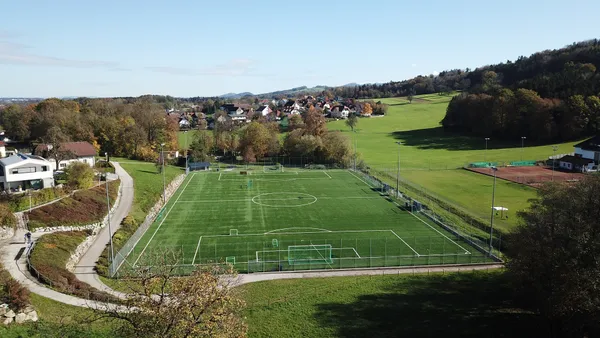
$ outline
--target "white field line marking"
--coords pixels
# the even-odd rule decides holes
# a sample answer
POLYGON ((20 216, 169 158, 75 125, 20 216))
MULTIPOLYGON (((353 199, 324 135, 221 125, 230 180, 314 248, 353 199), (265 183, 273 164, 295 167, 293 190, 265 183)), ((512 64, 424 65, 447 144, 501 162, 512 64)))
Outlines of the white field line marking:
POLYGON ((222 174, 223 173, 219 173, 219 177, 218 179, 220 182, 222 174))
MULTIPOLYGON (((265 233, 243 234, 239 234, 238 237, 247 236, 253 236, 276 235, 284 235, 307 234, 323 234, 323 231, 309 231, 307 232, 292 232, 270 233, 271 232, 265 233)), ((356 233, 379 232, 388 232, 391 230, 351 230, 331 231, 327 231, 327 233, 356 233)), ((207 235, 203 236, 204 238, 223 237, 228 237, 231 235, 207 235)), ((278 231, 277 229, 273 231, 278 231)))
POLYGON ((420 257, 420 254, 415 250, 404 240, 399 236, 392 230, 388 230, 391 232, 407 246, 418 256, 416 257, 420 257))
POLYGON ((456 245, 460 248, 465 251, 465 254, 471 254, 470 252, 460 245, 454 241, 438 230, 433 227, 423 220, 415 215, 411 212, 408 213, 410 214, 428 226, 432 229, 437 232, 445 238, 447 239, 456 245))
POLYGON ((349 170, 348 169, 348 173, 349 173, 353 176, 359 180, 364 183, 371 188, 373 188, 370 184, 363 180, 359 177, 354 174, 349 170))
MULTIPOLYGON (((259 256, 261 256, 258 254, 263 254, 269 252, 282 252, 287 254, 288 250, 283 250, 279 249, 281 250, 259 250, 255 251, 256 259, 256 261, 261 261, 259 256)), ((358 258, 362 258, 358 253, 354 247, 343 247, 339 248, 337 247, 331 247, 332 251, 334 250, 338 250, 342 251, 343 250, 353 250, 355 254, 358 258)), ((354 257, 345 257, 344 259, 354 259, 354 257)), ((264 259, 263 262, 267 262, 264 259)), ((286 261, 284 260, 278 260, 281 261, 286 261)), ((341 259, 343 258, 337 258, 337 259, 341 259)), ((410 256, 408 257, 412 257, 414 256, 410 256)), ((332 259, 336 259, 336 258, 332 258, 332 259)))
MULTIPOLYGON (((310 244, 317 252, 327 264, 332 270, 333 268, 329 262, 327 262, 327 260, 319 251, 315 245, 310 242, 310 244)), ((332 249, 331 246, 330 249, 332 249)))
POLYGON ((323 171, 323 173, 329 177, 331 180, 332 177, 326 172, 328 171, 323 171))
POLYGON ((354 251, 358 258, 362 258, 354 247, 351 248, 354 250, 354 251))
POLYGON ((192 263, 193 266, 197 255, 197 253, 198 253, 202 238, 202 236, 200 236, 195 252, 194 257, 192 263))
POLYGON ((179 195, 175 201, 171 206, 168 211, 165 215, 157 228, 147 243, 142 251, 139 255, 134 263, 134 267, 136 265, 139 260, 142 256, 148 246, 152 241, 154 237, 162 225, 168 217, 169 214, 187 187, 194 177, 195 173, 194 172, 184 187, 180 192, 179 195))
MULTIPOLYGON (((251 199, 233 199, 229 200, 215 199, 213 200, 181 200, 176 203, 180 203, 178 204, 185 203, 208 203, 229 202, 244 202, 253 200, 251 199)), ((330 197, 324 196, 326 197, 318 197, 318 199, 341 199, 345 200, 352 199, 380 199, 380 196, 361 196, 339 197, 330 197)), ((294 200, 298 198, 288 198, 276 199, 272 199, 260 199, 266 201, 275 201, 294 200)))
MULTIPOLYGON (((418 217, 411 212, 408 213, 410 214, 432 229, 456 245, 460 248, 465 251, 465 254, 471 254, 470 252, 460 245, 451 239, 449 238, 441 232, 430 225, 429 224, 418 217)), ((366 184, 370 187, 372 188, 373 187, 352 173, 353 172, 348 171, 349 173, 366 184)), ((394 200, 394 204, 396 204, 399 208, 398 202, 397 204, 394 200)))
MULTIPOLYGON (((331 231, 326 229, 309 227, 292 227, 288 228, 285 228, 272 230, 264 233, 265 234, 270 234, 279 231, 281 231, 293 229, 310 229, 319 230, 323 232, 333 232, 331 231)), ((318 233, 320 232, 316 232, 314 233, 318 233)))

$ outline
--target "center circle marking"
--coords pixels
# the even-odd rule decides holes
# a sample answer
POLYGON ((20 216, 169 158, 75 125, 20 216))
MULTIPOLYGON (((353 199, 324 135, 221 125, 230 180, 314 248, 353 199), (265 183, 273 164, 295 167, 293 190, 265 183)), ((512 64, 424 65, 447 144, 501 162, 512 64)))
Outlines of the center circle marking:
POLYGON ((300 207, 309 205, 315 203, 318 198, 310 194, 305 193, 291 192, 275 192, 273 193, 266 193, 260 194, 255 196, 251 199, 253 203, 263 206, 272 207, 279 207, 283 208, 290 207, 300 207), (283 205, 277 202, 286 201, 297 201, 297 204, 287 205, 283 205))

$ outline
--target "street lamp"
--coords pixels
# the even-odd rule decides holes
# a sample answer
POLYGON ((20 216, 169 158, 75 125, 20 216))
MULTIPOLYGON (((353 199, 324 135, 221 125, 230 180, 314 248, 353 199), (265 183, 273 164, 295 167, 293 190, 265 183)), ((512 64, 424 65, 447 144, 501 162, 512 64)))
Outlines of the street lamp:
POLYGON ((493 237, 493 223, 494 215, 495 193, 496 179, 496 175, 497 167, 493 166, 495 167, 491 167, 491 168, 493 172, 493 184, 492 205, 491 209, 490 226, 490 236, 489 249, 489 253, 491 256, 493 245, 492 247, 493 237))
POLYGON ((524 145, 524 141, 526 138, 524 135, 522 138, 521 136, 522 146, 521 157, 521 161, 523 161, 523 157, 524 145))
POLYGON ((163 148, 165 144, 163 143, 160 144, 161 149, 161 153, 160 155, 162 159, 162 164, 163 182, 163 205, 166 205, 166 183, 165 176, 164 159, 164 155, 163 148))
MULTIPOLYGON (((113 246, 112 231, 111 227, 110 210, 109 190, 108 181, 108 174, 109 173, 105 172, 105 184, 106 182, 105 188, 106 192, 107 208, 107 220, 109 232, 110 250, 110 262, 112 263, 114 260, 114 251, 113 246)), ((109 153, 105 152, 107 166, 108 168, 108 154, 109 153)))
POLYGON ((552 181, 554 181, 554 173, 555 167, 556 151, 558 150, 558 146, 552 146, 553 152, 552 170, 552 181))
POLYGON ((399 142, 395 142, 398 146, 398 157, 397 170, 396 189, 396 198, 400 197, 399 196, 399 184, 400 166, 400 145, 403 143, 399 142))
POLYGON ((488 141, 491 139, 487 137, 485 139, 485 147, 484 158, 484 162, 487 162, 486 156, 487 154, 488 145, 488 141))

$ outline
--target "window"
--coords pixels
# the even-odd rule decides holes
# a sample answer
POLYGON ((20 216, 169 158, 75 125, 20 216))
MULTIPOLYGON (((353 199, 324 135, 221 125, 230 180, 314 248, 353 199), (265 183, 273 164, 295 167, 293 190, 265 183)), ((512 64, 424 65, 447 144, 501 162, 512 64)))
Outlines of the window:
POLYGON ((34 173, 36 172, 35 167, 27 167, 23 168, 16 168, 11 170, 11 173, 14 174, 21 174, 30 173, 34 173))
POLYGON ((60 163, 59 166, 61 168, 65 168, 66 164, 64 163, 60 163))
POLYGON ((43 172, 48 171, 48 166, 42 166, 42 170, 43 172))

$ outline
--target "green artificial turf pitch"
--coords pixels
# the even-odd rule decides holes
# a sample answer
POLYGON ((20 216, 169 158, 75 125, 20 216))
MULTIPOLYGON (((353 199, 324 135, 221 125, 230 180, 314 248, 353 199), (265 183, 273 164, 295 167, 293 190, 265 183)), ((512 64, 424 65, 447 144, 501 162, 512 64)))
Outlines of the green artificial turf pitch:
POLYGON ((129 264, 148 266, 154 249, 175 251, 181 259, 178 265, 189 268, 199 264, 232 263, 239 272, 308 270, 394 266, 469 263, 485 262, 489 260, 485 255, 449 232, 427 220, 423 215, 410 213, 372 187, 356 173, 344 170, 315 170, 279 171, 257 167, 244 176, 240 171, 194 172, 189 175, 164 208, 163 213, 141 238, 128 258, 129 264))

